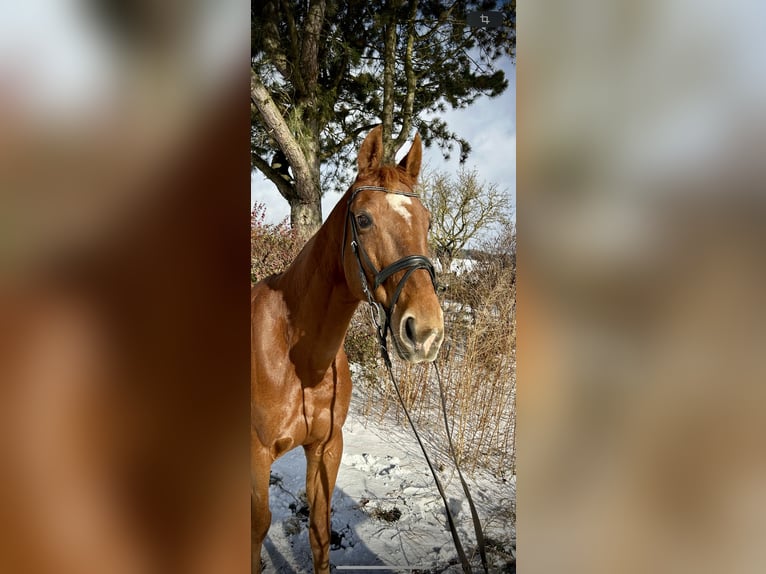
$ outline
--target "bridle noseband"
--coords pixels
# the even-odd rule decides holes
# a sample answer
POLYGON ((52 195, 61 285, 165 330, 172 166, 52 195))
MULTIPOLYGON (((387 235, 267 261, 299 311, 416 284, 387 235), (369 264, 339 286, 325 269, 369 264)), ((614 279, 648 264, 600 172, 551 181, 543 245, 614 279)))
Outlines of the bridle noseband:
POLYGON ((406 282, 417 269, 424 269, 429 273, 434 290, 438 291, 433 264, 428 258, 422 255, 412 255, 406 256, 383 268, 379 271, 371 260, 360 240, 356 219, 351 209, 351 205, 358 193, 365 190, 376 191, 412 197, 419 197, 417 193, 393 190, 378 186, 361 186, 353 189, 347 203, 347 210, 342 247, 341 262, 345 260, 346 232, 350 225, 351 231, 351 248, 357 260, 362 289, 372 309, 376 309, 378 317, 373 314, 374 321, 381 337, 385 340, 386 331, 391 328, 391 315, 406 282), (375 290, 394 274, 402 271, 407 271, 398 283, 388 308, 374 298, 373 294, 375 290), (373 279, 372 287, 370 287, 366 272, 370 273, 373 279))

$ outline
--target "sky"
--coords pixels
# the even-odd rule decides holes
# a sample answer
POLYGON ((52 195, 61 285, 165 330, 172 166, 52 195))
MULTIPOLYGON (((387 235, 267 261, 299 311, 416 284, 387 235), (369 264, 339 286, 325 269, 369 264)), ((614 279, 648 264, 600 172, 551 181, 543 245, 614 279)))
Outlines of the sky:
MULTIPOLYGON (((515 66, 508 57, 498 61, 498 66, 504 70, 509 81, 509 86, 503 94, 493 99, 485 97, 479 98, 470 107, 460 110, 448 110, 442 114, 451 130, 468 140, 472 147, 472 151, 464 166, 469 169, 477 169, 480 179, 490 184, 495 183, 502 189, 508 190, 515 207, 516 191, 516 74, 515 66)), ((276 223, 289 216, 289 205, 281 196, 274 185, 255 169, 251 175, 251 205, 257 201, 266 205, 266 221, 276 223)), ((431 170, 443 170, 454 175, 459 169, 458 153, 453 153, 451 160, 445 161, 437 146, 428 149, 424 147, 424 166, 431 170)), ((327 216, 342 195, 328 191, 322 201, 323 218, 327 216)), ((408 151, 411 140, 397 153, 397 161, 408 151)))

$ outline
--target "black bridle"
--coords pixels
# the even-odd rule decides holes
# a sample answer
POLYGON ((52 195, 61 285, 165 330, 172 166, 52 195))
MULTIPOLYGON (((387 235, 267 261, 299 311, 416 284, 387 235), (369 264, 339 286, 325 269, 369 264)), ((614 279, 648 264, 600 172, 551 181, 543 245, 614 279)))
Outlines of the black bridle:
MULTIPOLYGON (((419 197, 417 193, 392 190, 378 186, 361 186, 353 189, 347 202, 347 209, 341 253, 341 265, 345 260, 347 229, 351 228, 351 248, 357 260, 362 289, 367 299, 371 313, 371 318, 375 327, 382 358, 403 410, 417 440, 444 504, 448 524, 464 573, 472 573, 472 569, 459 538, 454 517, 451 511, 446 494, 433 464, 422 441, 408 410, 393 372, 387 346, 387 331, 391 329, 391 315, 406 282, 417 269, 424 269, 429 273, 435 292, 443 290, 437 285, 433 263, 424 255, 409 255, 400 259, 378 271, 360 241, 355 214, 351 210, 352 202, 358 193, 365 190, 378 191, 413 197, 419 197), (406 271, 397 285, 388 308, 374 298, 373 292, 391 276, 399 271, 406 271), (372 290, 367 275, 367 271, 373 277, 372 290)), ((442 408, 450 453, 454 462, 462 487, 468 501, 483 569, 486 574, 488 569, 484 537, 481 523, 467 484, 460 469, 451 436, 452 432, 448 421, 444 390, 438 368, 434 366, 438 381, 442 408)))
POLYGON ((362 191, 368 190, 413 197, 420 197, 417 193, 410 191, 399 191, 377 186, 361 186, 353 189, 347 202, 346 220, 344 230, 341 259, 345 259, 346 236, 347 228, 351 227, 351 240, 350 245, 357 261, 362 289, 371 308, 375 309, 377 316, 375 323, 384 346, 387 330, 391 330, 391 316, 400 295, 407 281, 416 270, 423 269, 429 273, 434 290, 438 291, 434 268, 430 259, 422 255, 408 255, 379 270, 374 265, 361 242, 355 214, 351 208, 354 199, 362 191), (374 298, 374 291, 394 274, 402 271, 406 271, 396 286, 388 308, 374 298), (367 272, 372 278, 372 286, 368 279, 367 272))

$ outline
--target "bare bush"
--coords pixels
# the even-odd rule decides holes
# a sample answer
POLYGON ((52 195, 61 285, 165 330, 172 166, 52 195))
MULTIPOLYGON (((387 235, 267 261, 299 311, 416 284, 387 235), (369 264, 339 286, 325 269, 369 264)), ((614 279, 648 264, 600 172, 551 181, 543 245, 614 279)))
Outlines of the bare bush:
POLYGON ((420 185, 424 201, 432 216, 432 226, 429 236, 430 243, 443 270, 449 270, 452 262, 469 243, 480 235, 494 229, 501 228, 510 225, 509 192, 495 184, 481 181, 477 170, 470 171, 462 167, 455 176, 443 171, 427 171, 422 175, 420 185))
POLYGON ((357 366, 357 376, 355 382, 364 386, 365 393, 368 398, 364 411, 365 415, 370 414, 372 405, 376 404, 379 408, 386 405, 378 401, 387 401, 389 397, 381 384, 385 379, 386 374, 382 366, 378 341, 369 316, 369 310, 367 305, 361 305, 353 316, 345 338, 344 346, 349 362, 357 366))
POLYGON ((292 230, 286 218, 278 224, 270 224, 265 222, 266 209, 263 203, 255 203, 251 213, 251 281, 256 282, 273 274, 284 271, 296 257, 304 244, 304 240, 292 230))
MULTIPOLYGON (((445 340, 437 362, 445 388, 448 415, 458 457, 468 470, 481 466, 503 476, 515 475, 516 313, 516 277, 515 230, 510 226, 484 248, 470 273, 451 276, 443 302, 445 317, 445 340)), ((434 429, 441 425, 441 409, 433 369, 430 365, 413 365, 396 360, 395 367, 404 401, 419 424, 434 429)), ((387 386, 389 397, 367 396, 368 410, 382 413, 381 404, 387 409, 395 400, 391 388, 387 386)))

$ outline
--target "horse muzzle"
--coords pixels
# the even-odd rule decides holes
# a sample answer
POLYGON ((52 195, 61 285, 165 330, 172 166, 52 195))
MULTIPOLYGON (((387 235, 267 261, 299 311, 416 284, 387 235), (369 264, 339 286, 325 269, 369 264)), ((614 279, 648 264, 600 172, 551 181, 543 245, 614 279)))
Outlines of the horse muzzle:
POLYGON ((412 363, 427 362, 433 361, 436 357, 443 341, 444 334, 443 316, 439 308, 439 316, 432 319, 417 317, 411 313, 406 312, 402 314, 398 322, 392 330, 395 347, 400 358, 412 363))

